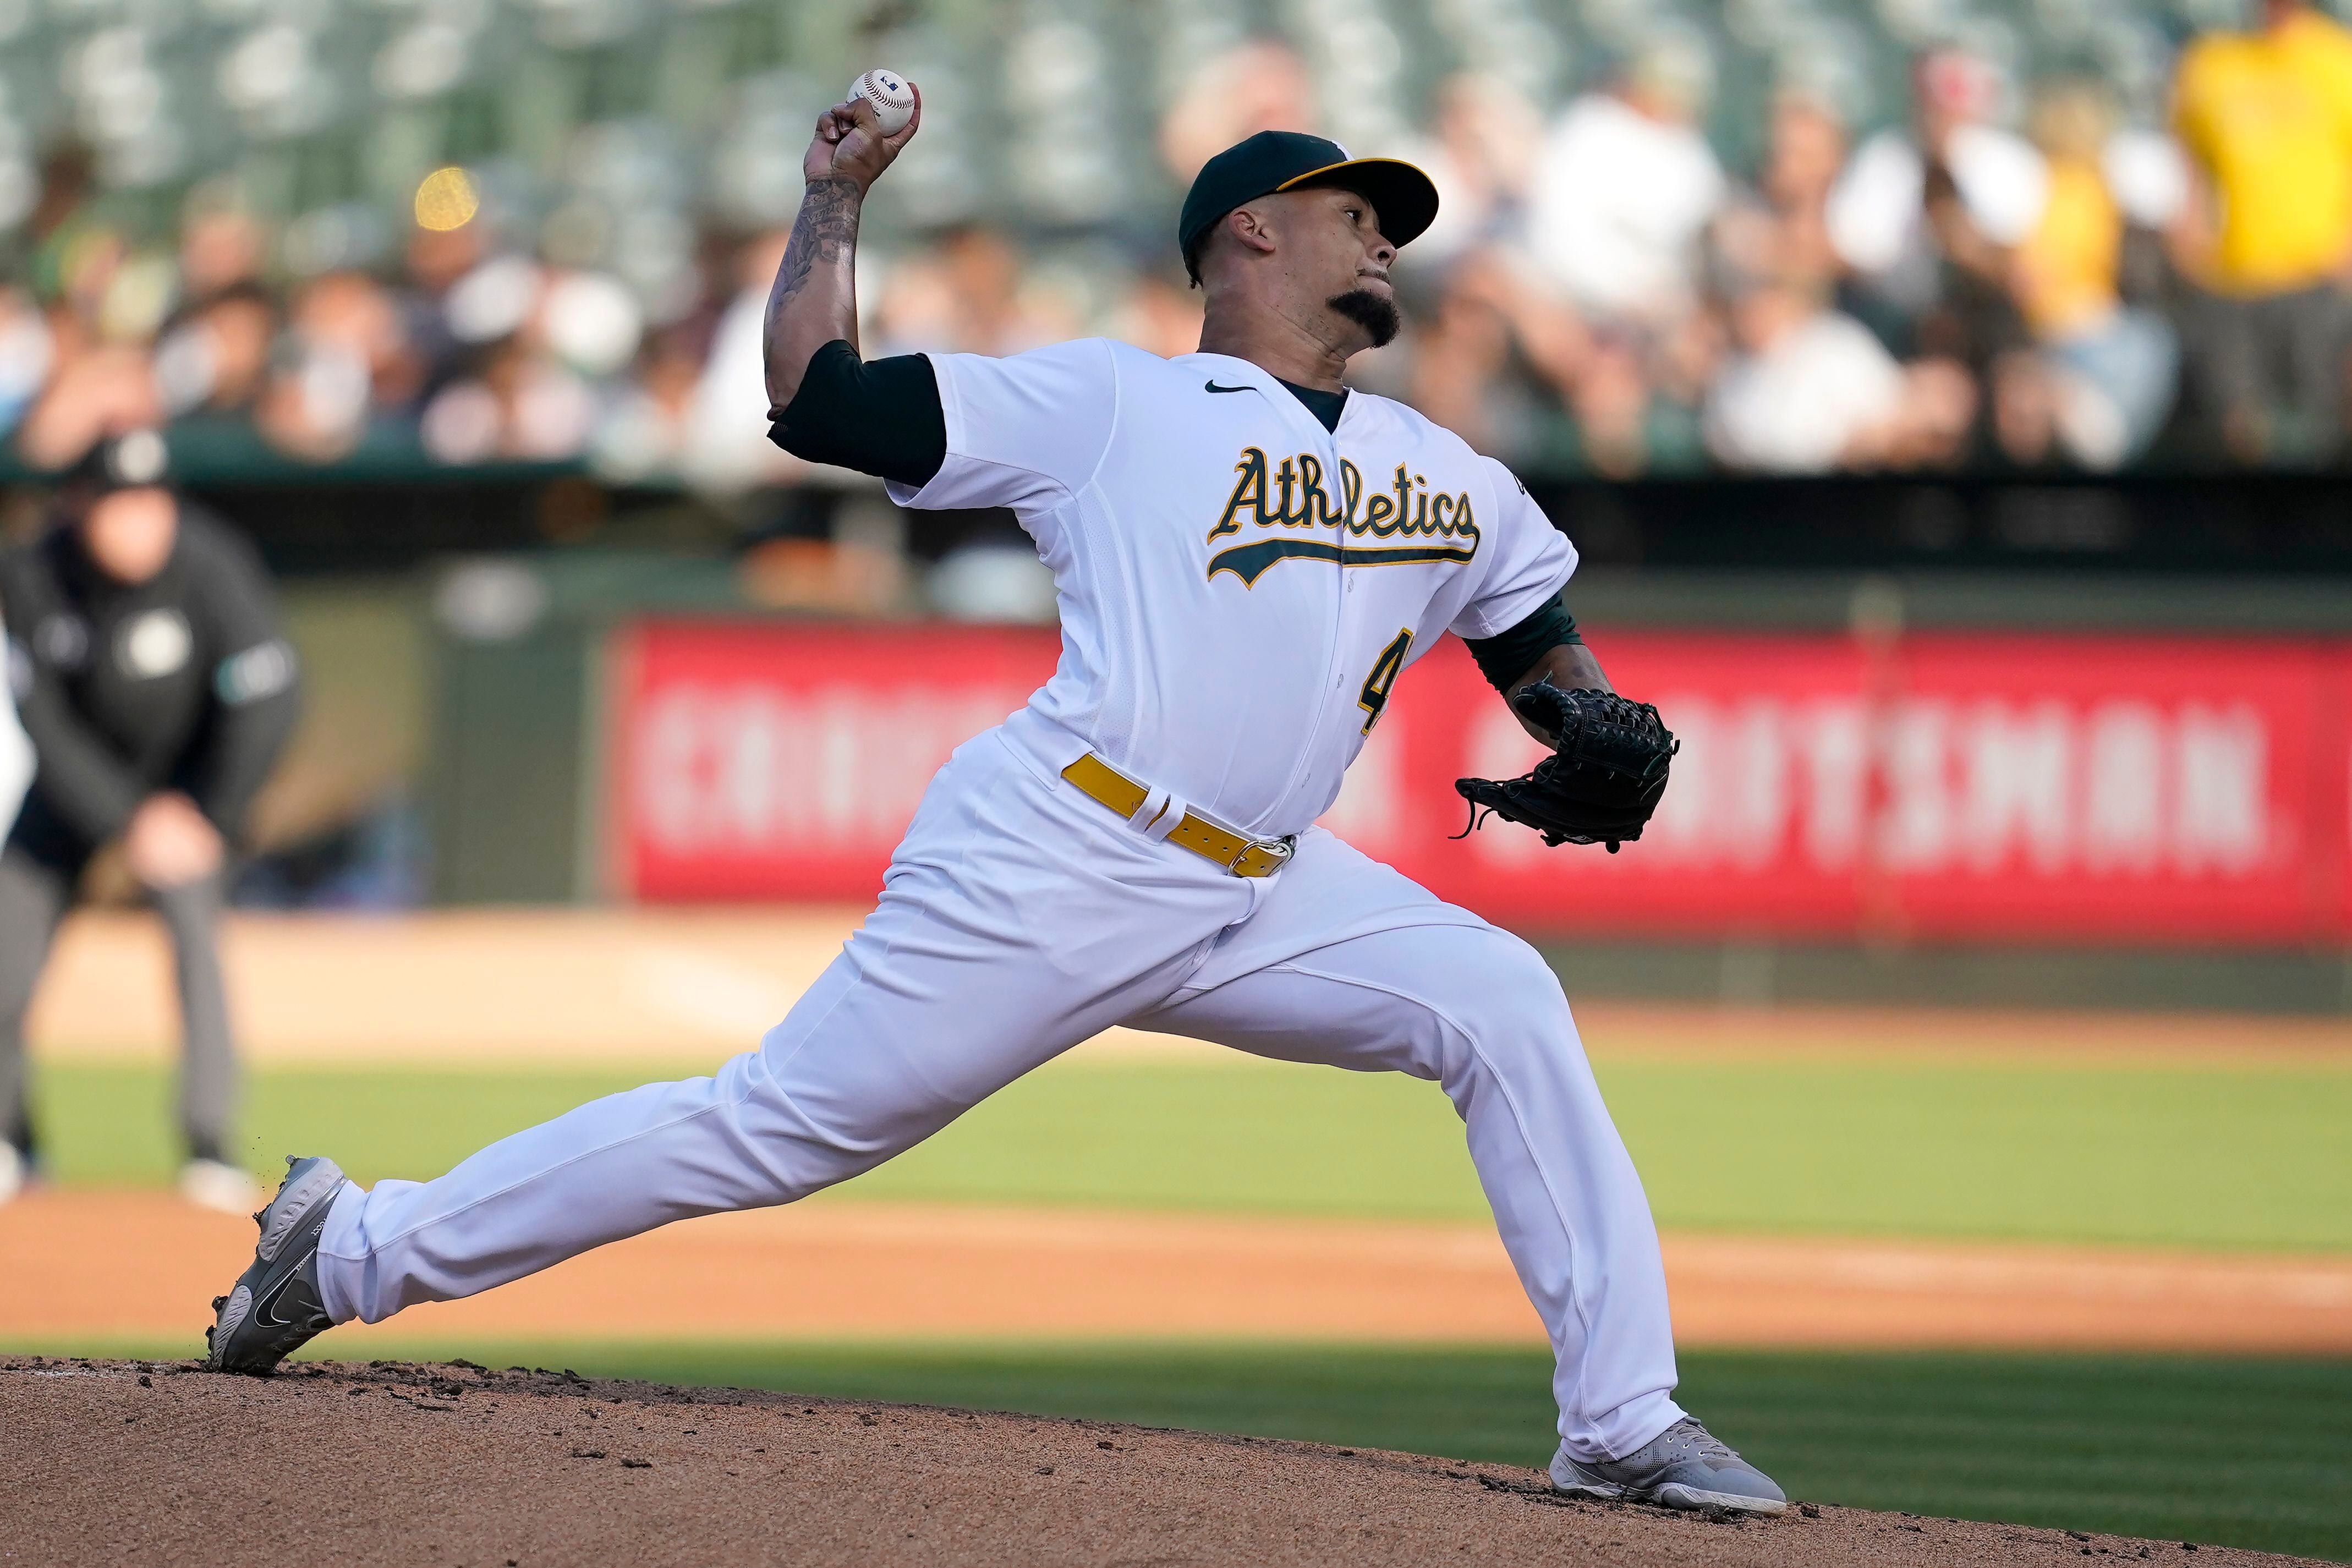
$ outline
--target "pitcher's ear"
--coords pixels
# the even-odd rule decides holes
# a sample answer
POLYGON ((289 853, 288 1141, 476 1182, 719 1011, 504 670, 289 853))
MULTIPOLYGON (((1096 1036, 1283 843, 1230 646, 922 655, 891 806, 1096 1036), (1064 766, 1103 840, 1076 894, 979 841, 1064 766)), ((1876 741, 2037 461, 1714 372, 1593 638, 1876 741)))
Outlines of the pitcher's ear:
POLYGON ((1264 211, 1250 205, 1244 205, 1228 214, 1220 226, 1246 248, 1264 254, 1271 254, 1276 248, 1274 232, 1264 211))

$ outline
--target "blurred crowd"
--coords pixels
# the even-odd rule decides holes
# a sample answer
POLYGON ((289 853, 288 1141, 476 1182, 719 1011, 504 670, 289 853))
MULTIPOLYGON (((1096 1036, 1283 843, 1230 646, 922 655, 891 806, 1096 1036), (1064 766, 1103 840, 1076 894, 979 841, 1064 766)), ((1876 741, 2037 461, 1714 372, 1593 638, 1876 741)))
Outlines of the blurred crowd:
MULTIPOLYGON (((1859 134, 1823 95, 1790 87, 1771 97, 1755 169, 1727 171, 1707 134, 1716 86, 1706 54, 1654 39, 1549 115, 1490 76, 1446 81, 1415 144, 1387 149, 1428 166, 1445 197, 1438 224, 1400 265, 1409 330, 1361 365, 1360 384, 1402 398, 1530 474, 1609 476, 2335 463, 2345 450, 2352 263, 2352 33, 2295 0, 2265 0, 2242 28, 2200 34, 2179 55, 2168 124, 2129 124, 2098 78, 2020 79, 1961 47, 1928 48, 1913 61, 1908 123, 1859 134)), ((654 299, 580 257, 559 220, 522 224, 452 168, 428 178, 404 237, 372 266, 307 265, 298 236, 270 230, 226 186, 195 186, 169 249, 143 248, 105 219, 88 161, 68 148, 51 154, 0 300, 0 432, 29 467, 61 467, 105 431, 159 422, 190 442, 244 443, 299 462, 584 463, 604 478, 733 490, 807 477, 764 441, 759 316, 783 234, 711 228, 685 279, 654 299)), ((1096 331, 1171 354, 1193 348, 1201 313, 1164 235, 1119 232, 1042 242, 970 222, 877 238, 860 260, 867 353, 953 349, 1001 353, 1096 331)), ((1162 117, 1159 153, 1174 190, 1216 149, 1261 128, 1318 125, 1311 79, 1287 46, 1261 38, 1207 64, 1162 117)))

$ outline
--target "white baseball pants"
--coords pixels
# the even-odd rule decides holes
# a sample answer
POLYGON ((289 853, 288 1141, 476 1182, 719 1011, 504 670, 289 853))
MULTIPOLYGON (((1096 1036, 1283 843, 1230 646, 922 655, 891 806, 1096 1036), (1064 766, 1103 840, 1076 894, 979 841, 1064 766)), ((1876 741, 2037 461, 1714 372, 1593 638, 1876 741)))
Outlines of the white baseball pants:
POLYGON ((888 872, 879 907, 782 1024, 710 1078, 651 1085, 601 1100, 488 1146, 436 1180, 345 1187, 325 1223, 319 1262, 324 1305, 336 1321, 379 1321, 412 1303, 467 1296, 604 1244, 691 1215, 787 1203, 857 1174, 912 1146, 1003 1085, 1114 1024, 1197 1037, 1271 1058, 1409 1074, 1440 1083, 1465 1121, 1470 1152, 1508 1252, 1554 1346, 1560 1435, 1577 1458, 1612 1458, 1643 1445, 1681 1415, 1661 1257, 1643 1189, 1594 1082, 1557 978, 1528 944, 1431 894, 1318 828, 1302 837, 1292 862, 1269 879, 1237 879, 1180 847, 1152 842, 1071 787, 1006 731, 993 730, 962 747, 932 784, 888 872))

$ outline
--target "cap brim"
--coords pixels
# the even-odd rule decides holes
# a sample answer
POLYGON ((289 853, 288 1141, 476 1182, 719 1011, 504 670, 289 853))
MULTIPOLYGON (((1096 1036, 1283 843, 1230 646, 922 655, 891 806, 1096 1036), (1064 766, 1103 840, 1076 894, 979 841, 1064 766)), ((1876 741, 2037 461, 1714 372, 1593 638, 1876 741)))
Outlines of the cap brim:
POLYGON ((1439 207, 1439 195, 1433 182, 1422 169, 1400 160, 1384 158, 1360 158, 1331 164, 1292 178, 1277 187, 1277 191, 1335 187, 1356 191, 1371 202, 1381 233, 1392 246, 1402 247, 1425 232, 1433 221, 1439 207))

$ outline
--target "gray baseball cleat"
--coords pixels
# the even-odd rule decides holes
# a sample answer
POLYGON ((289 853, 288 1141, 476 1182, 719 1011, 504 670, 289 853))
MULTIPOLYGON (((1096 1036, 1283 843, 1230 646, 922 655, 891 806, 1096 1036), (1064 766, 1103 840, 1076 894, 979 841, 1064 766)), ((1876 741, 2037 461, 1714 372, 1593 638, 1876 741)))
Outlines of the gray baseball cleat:
POLYGON ((332 1324, 321 1303, 316 1260, 320 1231, 345 1177, 337 1165, 326 1157, 288 1157, 289 1172, 277 1195, 255 1217, 260 1230, 254 1260, 227 1295, 214 1299, 216 1324, 206 1331, 211 1370, 266 1375, 289 1353, 332 1324))
POLYGON ((1785 1494, 1772 1480, 1713 1436, 1696 1419, 1685 1415, 1643 1447, 1618 1459, 1589 1462, 1571 1458, 1563 1444, 1549 1469, 1555 1490, 1572 1496, 1647 1502, 1678 1510, 1703 1510, 1713 1508, 1769 1515, 1780 1514, 1787 1506, 1785 1494))

